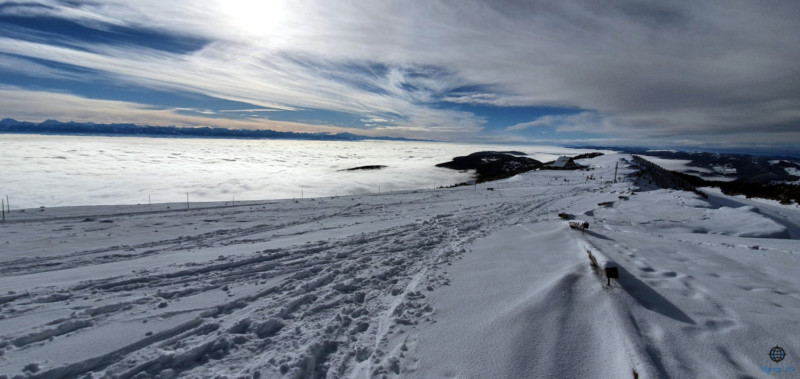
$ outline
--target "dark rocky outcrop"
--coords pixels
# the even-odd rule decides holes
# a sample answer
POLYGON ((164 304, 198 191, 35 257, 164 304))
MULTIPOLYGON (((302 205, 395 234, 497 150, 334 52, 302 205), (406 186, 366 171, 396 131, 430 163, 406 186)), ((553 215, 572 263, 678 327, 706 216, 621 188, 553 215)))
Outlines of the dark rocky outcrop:
POLYGON ((586 153, 578 155, 572 158, 574 159, 572 160, 588 159, 597 157, 605 155, 603 154, 605 153, 597 152, 594 152, 590 153, 586 153))
POLYGON ((388 166, 380 165, 369 165, 365 166, 362 166, 351 168, 340 170, 338 171, 350 171, 369 170, 377 170, 382 169, 387 167, 388 166))
POLYGON ((459 170, 476 170, 476 182, 483 182, 505 178, 509 177, 538 168, 542 168, 542 163, 529 157, 521 156, 525 153, 511 151, 507 152, 483 151, 485 152, 478 152, 465 156, 455 157, 452 161, 438 164, 435 166, 459 170))

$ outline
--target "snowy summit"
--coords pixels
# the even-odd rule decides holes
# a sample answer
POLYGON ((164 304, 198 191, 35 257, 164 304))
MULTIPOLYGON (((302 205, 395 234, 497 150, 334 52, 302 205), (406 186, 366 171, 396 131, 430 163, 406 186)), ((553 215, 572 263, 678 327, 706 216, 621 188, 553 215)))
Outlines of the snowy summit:
POLYGON ((216 377, 238 378, 507 377, 655 378, 660 377, 767 377, 800 369, 797 322, 800 318, 800 249, 800 208, 730 196, 704 189, 707 199, 694 192, 657 188, 628 154, 609 154, 579 161, 590 170, 534 170, 499 181, 459 187, 297 200, 225 203, 106 206, 14 210, 0 226, 0 375, 42 378, 66 377, 125 378, 216 377), (570 229, 568 218, 583 220, 589 228, 570 229), (618 277, 609 279, 602 268, 618 268, 618 277))

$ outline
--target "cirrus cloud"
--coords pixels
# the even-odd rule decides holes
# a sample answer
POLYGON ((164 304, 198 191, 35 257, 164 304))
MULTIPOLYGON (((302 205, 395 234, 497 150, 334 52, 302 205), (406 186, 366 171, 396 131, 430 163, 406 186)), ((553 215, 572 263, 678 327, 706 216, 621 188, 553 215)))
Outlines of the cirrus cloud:
MULTIPOLYGON (((79 35, 63 36, 56 42, 43 35, 20 36, 25 30, 0 34, 0 64, 6 69, 32 77, 39 73, 53 77, 75 75, 57 65, 74 65, 123 86, 136 86, 194 93, 283 111, 322 110, 352 114, 362 130, 403 132, 406 136, 451 139, 501 138, 500 131, 511 141, 542 127, 553 127, 559 133, 601 132, 613 140, 661 143, 693 141, 742 145, 745 136, 759 135, 762 143, 800 143, 796 132, 800 121, 800 21, 800 3, 789 1, 758 3, 747 1, 620 1, 609 4, 592 1, 548 2, 485 1, 369 2, 273 1, 265 3, 241 1, 133 1, 111 0, 100 2, 41 0, 0 6, 0 16, 29 18, 46 17, 74 22, 90 29, 125 28, 204 42, 191 51, 156 48, 143 44, 88 41, 79 35), (547 114, 504 123, 503 107, 549 107, 582 110, 577 115, 547 114), (16 65, 18 60, 27 60, 39 66, 16 65)), ((53 89, 69 91, 69 86, 53 89)))

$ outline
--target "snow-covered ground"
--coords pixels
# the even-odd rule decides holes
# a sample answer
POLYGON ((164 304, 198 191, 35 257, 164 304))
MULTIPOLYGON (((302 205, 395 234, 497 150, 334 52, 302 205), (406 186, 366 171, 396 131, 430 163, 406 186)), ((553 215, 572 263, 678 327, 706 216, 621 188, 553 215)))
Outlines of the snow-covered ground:
POLYGON ((798 375, 800 352, 800 274, 800 209, 711 193, 707 200, 688 192, 652 188, 628 178, 611 184, 615 163, 621 162, 620 177, 632 172, 627 155, 608 155, 580 162, 594 166, 594 171, 539 171, 477 186, 316 199, 237 203, 171 204, 49 208, 13 212, 0 230, 0 376, 63 377, 208 377, 621 377, 790 377, 798 375), (620 278, 610 284, 591 266, 586 249, 600 252, 620 265, 620 278), (591 224, 587 230, 572 230, 557 214, 565 212, 591 224), (767 355, 776 344, 786 350, 786 359, 776 364, 767 355))

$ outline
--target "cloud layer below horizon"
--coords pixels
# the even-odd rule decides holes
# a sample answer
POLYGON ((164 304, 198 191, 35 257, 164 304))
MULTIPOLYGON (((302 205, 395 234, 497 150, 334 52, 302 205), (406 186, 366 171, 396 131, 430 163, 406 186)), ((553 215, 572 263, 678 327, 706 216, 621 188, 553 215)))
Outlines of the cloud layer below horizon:
POLYGON ((614 6, 591 1, 551 2, 482 1, 370 2, 284 1, 109 1, 99 2, 43 0, 22 3, 0 2, 0 114, 33 121, 53 118, 65 120, 260 128, 302 131, 349 131, 354 133, 479 142, 509 141, 711 146, 715 147, 800 145, 800 33, 800 3, 789 1, 755 3, 747 1, 711 2, 614 2, 614 6))

